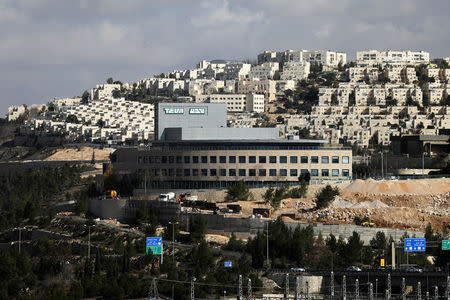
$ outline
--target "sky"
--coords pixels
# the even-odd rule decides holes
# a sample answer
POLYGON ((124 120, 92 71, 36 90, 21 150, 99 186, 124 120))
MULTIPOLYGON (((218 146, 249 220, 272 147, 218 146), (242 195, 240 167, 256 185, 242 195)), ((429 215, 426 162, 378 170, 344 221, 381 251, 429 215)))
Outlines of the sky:
POLYGON ((226 0, 0 0, 0 112, 3 116, 11 105, 46 103, 54 98, 76 96, 111 77, 122 82, 133 82, 153 75, 178 69, 194 68, 201 59, 256 59, 257 54, 265 50, 277 50, 296 49, 345 51, 350 59, 354 59, 358 50, 428 50, 432 58, 450 56, 450 0, 226 0))

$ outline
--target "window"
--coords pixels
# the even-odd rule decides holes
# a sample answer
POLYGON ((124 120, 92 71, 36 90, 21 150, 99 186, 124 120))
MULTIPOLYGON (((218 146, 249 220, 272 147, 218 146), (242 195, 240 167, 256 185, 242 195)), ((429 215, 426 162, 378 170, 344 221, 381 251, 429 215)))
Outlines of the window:
POLYGON ((161 161, 161 159, 160 161, 161 157, 157 156, 155 158, 155 163, 159 164, 161 161))
POLYGON ((308 156, 301 156, 301 163, 308 163, 308 156))
POLYGON ((162 176, 167 176, 167 169, 162 169, 162 176))
POLYGON ((229 169, 229 176, 236 176, 236 170, 234 169, 229 169))
POLYGON ((266 163, 266 156, 259 156, 259 163, 266 163))
POLYGON ((239 163, 246 163, 246 156, 239 156, 239 163))
POLYGON ((198 156, 193 156, 192 158, 192 162, 196 164, 199 163, 199 159, 198 156))
POLYGON ((269 162, 272 163, 276 163, 277 161, 276 156, 269 156, 269 162))
POLYGON ((215 169, 210 169, 210 176, 216 176, 217 174, 217 170, 215 169))
POLYGON ((280 163, 287 163, 287 156, 280 156, 280 163))
POLYGON ((332 163, 339 163, 339 157, 337 156, 332 156, 332 163))
POLYGON ((239 169, 239 176, 244 177, 242 176, 246 176, 246 169, 239 169))
POLYGON ((337 169, 332 169, 332 177, 338 177, 339 175, 339 170, 337 169))
POLYGON ((207 176, 208 174, 207 173, 207 169, 201 169, 201 176, 207 176))
POLYGON ((252 177, 256 176, 256 169, 249 169, 249 176, 253 176, 252 177))
POLYGON ((174 171, 176 171, 176 177, 181 177, 182 171, 182 169, 178 169, 178 168, 174 171))
POLYGON ((342 159, 342 163, 345 164, 349 164, 349 156, 343 156, 342 159))
POLYGON ((207 163, 207 156, 201 156, 201 162, 203 163, 207 163))
POLYGON ((249 156, 249 163, 256 163, 256 156, 249 156))
POLYGON ((276 169, 270 169, 269 172, 269 176, 277 176, 276 174, 276 172, 277 174, 276 169))
POLYGON ((198 176, 199 172, 198 174, 198 169, 192 169, 192 175, 194 176, 198 176))
POLYGON ((349 175, 349 169, 342 169, 342 176, 348 177, 349 175))
POLYGON ((220 156, 219 158, 219 162, 222 163, 226 163, 226 156, 220 156))
POLYGON ((185 164, 189 164, 190 162, 190 156, 184 156, 184 162, 185 164))
POLYGON ((304 174, 309 173, 308 169, 301 169, 300 172, 300 174, 304 174))
POLYGON ((174 163, 174 156, 170 156, 168 157, 169 159, 169 163, 172 164, 174 163))
POLYGON ((162 163, 166 164, 167 162, 167 156, 162 156, 162 163))
POLYGON ((327 169, 322 169, 321 172, 321 176, 324 177, 328 177, 329 175, 329 170, 327 169))
POLYGON ((317 177, 318 175, 318 169, 311 169, 311 175, 312 177, 315 176, 317 177))
POLYGON ((184 175, 185 177, 189 177, 190 175, 190 169, 184 169, 184 175))
POLYGON ((177 164, 181 164, 182 162, 182 157, 180 156, 176 156, 176 162, 177 164))
POLYGON ((226 169, 220 169, 219 172, 220 176, 226 176, 226 169))
POLYGON ((282 176, 287 176, 287 169, 280 169, 279 171, 279 175, 282 176))
POLYGON ((290 169, 290 176, 298 176, 298 172, 297 169, 290 169))
POLYGON ((234 156, 229 156, 229 163, 236 163, 236 157, 234 156))
POLYGON ((258 172, 259 176, 263 176, 262 177, 266 176, 266 169, 259 169, 258 172))
POLYGON ((329 157, 327 156, 322 156, 321 159, 321 163, 325 164, 329 163, 329 157))
POLYGON ((298 163, 298 157, 296 156, 290 156, 290 163, 294 163, 294 164, 298 163))
POLYGON ((311 163, 315 163, 314 164, 318 163, 318 156, 311 156, 311 163))

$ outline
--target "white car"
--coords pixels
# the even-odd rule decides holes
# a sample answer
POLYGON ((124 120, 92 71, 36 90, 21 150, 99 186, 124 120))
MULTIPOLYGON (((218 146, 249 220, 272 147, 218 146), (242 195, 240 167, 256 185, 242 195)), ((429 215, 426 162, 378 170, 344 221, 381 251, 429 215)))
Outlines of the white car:
POLYGON ((289 270, 292 272, 305 272, 306 270, 305 268, 299 267, 293 267, 289 270))
POLYGON ((346 269, 347 271, 358 272, 362 271, 362 269, 356 266, 351 266, 346 269))

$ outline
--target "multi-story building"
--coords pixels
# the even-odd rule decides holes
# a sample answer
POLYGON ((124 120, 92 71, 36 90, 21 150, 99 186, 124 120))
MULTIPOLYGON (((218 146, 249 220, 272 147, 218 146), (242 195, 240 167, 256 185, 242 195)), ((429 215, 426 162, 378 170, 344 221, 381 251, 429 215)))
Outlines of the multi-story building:
POLYGON ((283 71, 281 73, 281 80, 299 80, 306 79, 308 76, 310 72, 310 63, 308 62, 299 62, 289 61, 291 62, 286 62, 283 67, 283 71))
POLYGON ((233 113, 240 112, 264 112, 265 102, 264 95, 256 94, 211 94, 197 97, 195 102, 202 103, 200 102, 215 103, 226 103, 227 112, 233 113))
POLYGON ((258 94, 263 94, 267 103, 276 100, 276 89, 277 81, 271 80, 256 80, 251 78, 249 79, 236 80, 236 94, 249 94, 253 93, 258 94))
POLYGON ((100 99, 112 98, 114 89, 115 90, 119 90, 120 92, 121 86, 120 84, 99 84, 93 89, 91 89, 90 98, 91 100, 100 99))
POLYGON ((260 65, 252 66, 250 71, 249 74, 249 78, 256 78, 261 80, 272 79, 274 78, 275 72, 279 70, 279 63, 275 62, 265 62, 260 65))
POLYGON ((325 140, 281 140, 278 136, 278 128, 227 128, 224 122, 225 106, 217 107, 218 104, 181 104, 157 103, 156 123, 158 140, 154 141, 150 149, 129 148, 116 150, 112 155, 114 170, 119 174, 135 174, 139 178, 148 180, 141 185, 148 187, 195 188, 210 188, 225 187, 238 181, 244 181, 251 186, 271 185, 281 182, 297 182, 300 174, 309 173, 312 180, 339 180, 351 178, 352 153, 349 148, 327 146, 325 140))
POLYGON ((394 51, 390 50, 386 51, 368 50, 370 51, 357 51, 357 64, 362 66, 387 64, 402 65, 404 66, 409 65, 428 64, 430 60, 429 53, 424 51, 417 52, 411 51, 394 51))

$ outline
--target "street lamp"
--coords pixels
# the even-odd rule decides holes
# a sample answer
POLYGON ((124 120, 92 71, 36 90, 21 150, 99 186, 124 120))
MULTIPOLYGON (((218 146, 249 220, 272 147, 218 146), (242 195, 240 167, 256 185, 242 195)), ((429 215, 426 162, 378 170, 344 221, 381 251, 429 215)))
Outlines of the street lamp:
POLYGON ((174 260, 174 252, 175 254, 174 249, 174 225, 177 224, 178 226, 179 222, 170 222, 168 223, 172 225, 172 247, 173 245, 172 249, 173 253, 172 252, 173 262, 174 260))
POLYGON ((88 260, 90 260, 90 246, 91 248, 90 239, 90 233, 91 229, 89 228, 96 226, 94 225, 86 225, 86 224, 83 226, 88 227, 88 260))

